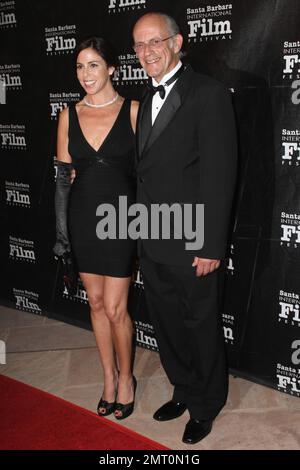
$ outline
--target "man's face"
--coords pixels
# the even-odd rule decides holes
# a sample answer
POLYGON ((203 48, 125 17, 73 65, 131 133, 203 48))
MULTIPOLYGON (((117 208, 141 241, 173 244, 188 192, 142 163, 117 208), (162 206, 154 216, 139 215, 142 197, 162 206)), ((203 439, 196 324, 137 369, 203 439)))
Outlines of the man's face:
POLYGON ((149 14, 139 20, 136 24, 133 31, 134 44, 139 46, 136 52, 141 65, 149 76, 154 78, 158 82, 160 82, 164 75, 173 69, 178 62, 179 58, 179 53, 182 43, 182 36, 178 34, 165 41, 160 42, 158 45, 150 45, 149 41, 156 39, 164 39, 172 35, 171 34, 164 18, 158 15, 151 15, 149 14))

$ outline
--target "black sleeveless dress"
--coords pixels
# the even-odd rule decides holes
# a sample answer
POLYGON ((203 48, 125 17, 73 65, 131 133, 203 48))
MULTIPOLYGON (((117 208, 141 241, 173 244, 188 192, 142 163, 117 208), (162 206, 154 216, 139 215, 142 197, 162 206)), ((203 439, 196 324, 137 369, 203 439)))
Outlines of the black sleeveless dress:
POLYGON ((128 238, 124 239, 119 239, 119 196, 127 196, 127 205, 135 203, 135 180, 133 176, 134 164, 134 134, 131 126, 130 115, 131 101, 125 99, 114 124, 98 151, 92 148, 85 138, 80 126, 75 105, 69 106, 69 152, 72 158, 72 163, 76 171, 76 175, 71 188, 68 213, 68 223, 70 239, 73 252, 77 262, 79 272, 91 273, 119 277, 127 277, 132 275, 136 252, 136 242, 128 238), (97 206, 104 203, 110 203, 115 209, 116 219, 116 238, 100 239, 97 235, 96 228, 100 220, 108 216, 104 211, 102 216, 96 215, 97 206))

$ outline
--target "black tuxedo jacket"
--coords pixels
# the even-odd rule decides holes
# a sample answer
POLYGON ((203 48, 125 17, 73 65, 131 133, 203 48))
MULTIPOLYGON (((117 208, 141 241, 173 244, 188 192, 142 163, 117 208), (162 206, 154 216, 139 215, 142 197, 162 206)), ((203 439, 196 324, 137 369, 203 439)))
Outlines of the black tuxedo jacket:
POLYGON ((151 107, 152 97, 150 93, 146 93, 140 105, 138 116, 136 169, 137 177, 137 202, 144 204, 150 212, 150 204, 175 203, 204 204, 204 244, 201 250, 186 250, 185 243, 191 240, 157 239, 144 239, 138 241, 138 253, 141 254, 141 246, 154 261, 165 264, 176 265, 187 265, 192 264, 194 256, 213 259, 221 259, 225 257, 227 241, 227 234, 236 177, 236 137, 234 117, 230 94, 224 86, 217 81, 204 75, 196 73, 188 65, 171 90, 152 127, 151 120, 151 107))

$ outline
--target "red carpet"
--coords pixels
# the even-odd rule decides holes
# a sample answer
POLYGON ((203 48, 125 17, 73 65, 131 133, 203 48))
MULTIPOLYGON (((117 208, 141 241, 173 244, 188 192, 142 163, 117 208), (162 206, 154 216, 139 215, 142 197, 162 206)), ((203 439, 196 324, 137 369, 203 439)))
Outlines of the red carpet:
POLYGON ((124 427, 107 419, 99 417, 94 413, 54 396, 0 374, 0 450, 50 450, 54 449, 61 450, 159 450, 167 448, 124 427))

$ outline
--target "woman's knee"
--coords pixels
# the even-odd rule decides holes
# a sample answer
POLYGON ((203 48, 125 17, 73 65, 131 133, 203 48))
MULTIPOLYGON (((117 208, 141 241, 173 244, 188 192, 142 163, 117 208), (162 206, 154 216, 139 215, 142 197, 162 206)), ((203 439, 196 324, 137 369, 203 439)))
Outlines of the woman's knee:
POLYGON ((116 323, 120 322, 124 320, 127 314, 127 310, 124 306, 120 304, 110 303, 104 303, 104 307, 105 313, 108 318, 112 323, 116 323))
POLYGON ((103 300, 103 296, 100 294, 91 294, 93 295, 89 295, 88 300, 89 300, 89 304, 92 312, 97 312, 101 310, 103 310, 104 305, 103 300))

